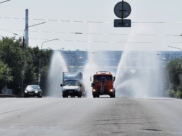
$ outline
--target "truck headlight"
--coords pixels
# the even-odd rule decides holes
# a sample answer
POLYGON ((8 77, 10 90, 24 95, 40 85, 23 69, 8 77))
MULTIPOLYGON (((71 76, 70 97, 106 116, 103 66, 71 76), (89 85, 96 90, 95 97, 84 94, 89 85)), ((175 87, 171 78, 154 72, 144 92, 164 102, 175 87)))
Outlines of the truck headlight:
POLYGON ((113 89, 110 89, 110 92, 113 92, 113 89))
POLYGON ((96 92, 96 89, 91 90, 94 92, 96 92))

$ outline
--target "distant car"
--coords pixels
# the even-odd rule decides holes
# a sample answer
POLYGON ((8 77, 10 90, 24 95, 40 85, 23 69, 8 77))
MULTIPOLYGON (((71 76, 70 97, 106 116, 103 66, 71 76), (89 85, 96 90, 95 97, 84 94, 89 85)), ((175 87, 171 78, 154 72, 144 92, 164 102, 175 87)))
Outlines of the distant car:
POLYGON ((24 96, 25 98, 31 96, 36 96, 40 98, 42 98, 42 91, 39 85, 28 85, 25 90, 24 92, 24 96))

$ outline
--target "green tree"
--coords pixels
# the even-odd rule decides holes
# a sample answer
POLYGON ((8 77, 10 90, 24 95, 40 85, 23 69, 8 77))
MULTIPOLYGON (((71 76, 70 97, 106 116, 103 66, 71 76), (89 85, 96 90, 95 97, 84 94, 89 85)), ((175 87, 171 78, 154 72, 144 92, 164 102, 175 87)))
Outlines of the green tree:
POLYGON ((179 74, 182 74, 182 59, 178 58, 176 59, 175 59, 169 62, 166 67, 169 78, 169 80, 171 84, 171 90, 170 95, 175 97, 178 98, 182 98, 181 93, 182 95, 182 90, 180 84, 179 74))
POLYGON ((6 85, 8 85, 6 84, 13 80, 13 77, 11 75, 11 69, 8 67, 9 66, 1 61, 0 62, 0 90, 2 90, 2 88, 6 85))
POLYGON ((20 94, 20 90, 22 83, 24 88, 29 84, 37 84, 38 80, 39 62, 41 58, 42 58, 41 73, 42 76, 41 85, 44 86, 46 80, 45 80, 48 70, 49 66, 50 58, 52 54, 52 49, 48 50, 42 51, 42 57, 41 56, 41 50, 37 47, 23 47, 22 44, 22 40, 20 39, 15 39, 15 37, 10 37, 12 38, 7 37, 3 37, 3 38, 0 42, 0 63, 1 61, 0 68, 0 74, 1 82, 0 87, 4 87, 4 85, 8 84, 8 88, 13 89, 15 94, 20 94))

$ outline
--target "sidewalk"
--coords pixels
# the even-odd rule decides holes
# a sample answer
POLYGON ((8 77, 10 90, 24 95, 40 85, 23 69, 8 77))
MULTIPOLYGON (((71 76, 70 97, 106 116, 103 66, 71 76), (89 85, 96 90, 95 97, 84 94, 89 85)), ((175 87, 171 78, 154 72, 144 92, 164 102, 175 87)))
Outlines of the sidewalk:
POLYGON ((11 97, 18 97, 15 95, 10 95, 4 94, 0 94, 0 98, 4 98, 11 97))

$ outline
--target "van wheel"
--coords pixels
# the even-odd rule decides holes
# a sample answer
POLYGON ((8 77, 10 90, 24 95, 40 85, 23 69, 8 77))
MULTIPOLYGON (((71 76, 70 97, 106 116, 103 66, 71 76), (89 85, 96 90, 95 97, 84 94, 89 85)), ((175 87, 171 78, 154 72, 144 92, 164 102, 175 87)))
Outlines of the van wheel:
POLYGON ((66 95, 61 96, 64 98, 68 98, 68 96, 66 95))
POLYGON ((81 93, 78 93, 78 98, 81 98, 81 93))

